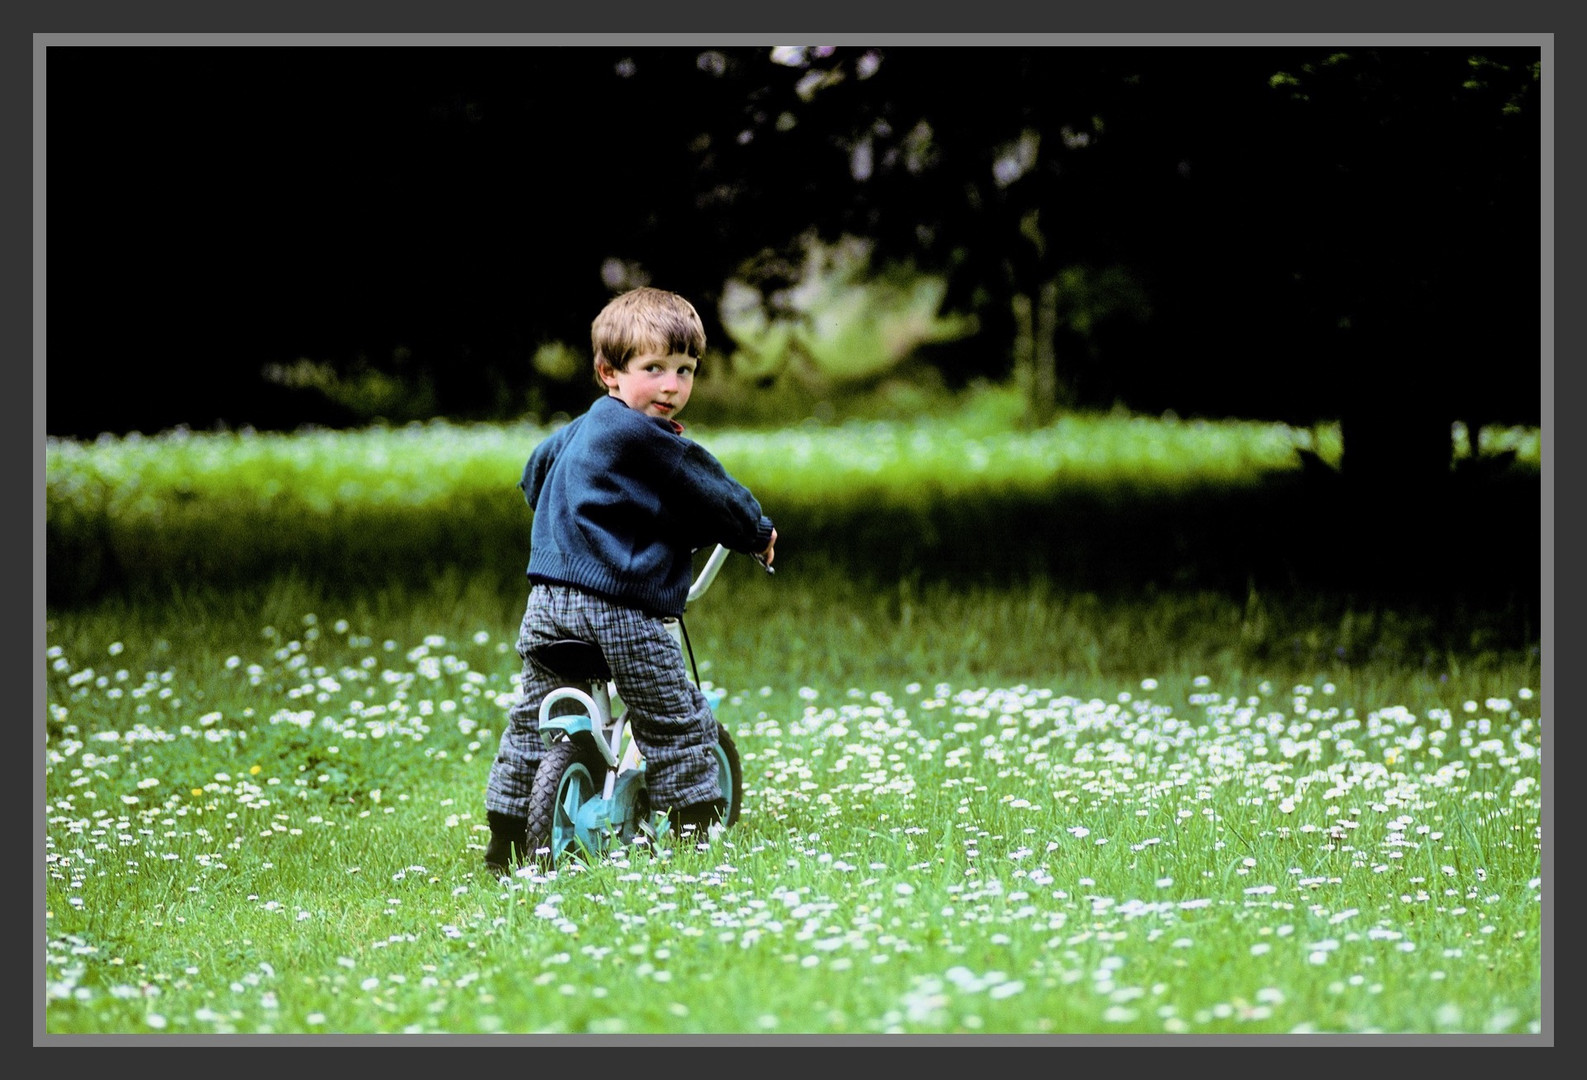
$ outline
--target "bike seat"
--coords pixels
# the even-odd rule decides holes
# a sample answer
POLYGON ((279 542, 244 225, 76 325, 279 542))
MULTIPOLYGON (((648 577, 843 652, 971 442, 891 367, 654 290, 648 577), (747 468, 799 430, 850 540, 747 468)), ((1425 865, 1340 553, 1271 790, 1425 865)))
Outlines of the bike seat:
POLYGON ((611 679, 611 673, 603 653, 598 645, 575 639, 560 639, 531 647, 530 654, 535 660, 561 678, 570 682, 579 683, 611 679))

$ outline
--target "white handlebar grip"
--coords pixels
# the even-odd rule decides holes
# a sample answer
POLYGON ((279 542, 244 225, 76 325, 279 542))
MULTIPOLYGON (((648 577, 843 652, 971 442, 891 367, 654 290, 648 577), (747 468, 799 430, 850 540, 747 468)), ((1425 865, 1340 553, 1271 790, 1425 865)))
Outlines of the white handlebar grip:
POLYGON ((705 593, 712 584, 730 552, 727 548, 719 544, 714 550, 687 594, 686 603, 692 603, 705 593))

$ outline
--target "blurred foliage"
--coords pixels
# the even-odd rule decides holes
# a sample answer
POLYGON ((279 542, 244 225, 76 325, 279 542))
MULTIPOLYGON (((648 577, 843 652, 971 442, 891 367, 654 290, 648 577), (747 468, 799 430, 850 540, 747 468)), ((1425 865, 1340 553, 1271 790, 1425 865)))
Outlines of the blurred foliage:
POLYGON ((385 422, 398 424, 429 419, 437 410, 437 399, 431 380, 423 372, 407 380, 398 374, 371 367, 367 362, 354 364, 349 370, 340 371, 330 363, 302 358, 289 364, 267 364, 261 372, 265 381, 314 399, 303 406, 303 415, 312 416, 328 405, 358 424, 385 422))
POLYGON ((873 382, 913 357, 922 346, 965 338, 976 332, 974 318, 942 314, 947 284, 941 277, 920 273, 907 263, 876 270, 872 267, 870 243, 850 235, 829 246, 811 234, 803 239, 804 259, 801 276, 794 286, 768 297, 755 285, 735 277, 726 283, 720 305, 721 321, 735 349, 730 359, 735 375, 764 381, 786 373, 834 389, 873 382))

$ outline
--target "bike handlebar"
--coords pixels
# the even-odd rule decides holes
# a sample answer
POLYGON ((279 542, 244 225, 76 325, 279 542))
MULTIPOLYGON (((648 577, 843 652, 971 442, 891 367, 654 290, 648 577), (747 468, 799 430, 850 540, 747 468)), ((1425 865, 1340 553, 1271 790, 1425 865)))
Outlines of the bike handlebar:
POLYGON ((719 544, 715 548, 687 594, 686 603, 692 603, 705 593, 714 581, 729 553, 729 549, 719 544))
MULTIPOLYGON (((708 558, 704 566, 692 585, 686 597, 686 604, 694 602, 707 591, 715 579, 730 553, 729 549, 719 543, 708 558)), ((757 561, 768 574, 774 573, 773 568, 757 558, 757 561)))

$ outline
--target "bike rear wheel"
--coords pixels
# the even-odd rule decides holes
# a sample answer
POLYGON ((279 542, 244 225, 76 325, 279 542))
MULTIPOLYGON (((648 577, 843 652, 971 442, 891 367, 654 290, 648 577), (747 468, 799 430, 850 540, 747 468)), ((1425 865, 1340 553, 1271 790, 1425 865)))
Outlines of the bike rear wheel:
POLYGON ((606 764, 593 749, 569 738, 551 745, 537 767, 528 810, 527 850, 529 859, 548 868, 572 853, 596 854, 602 846, 602 838, 581 818, 580 809, 588 802, 601 797, 606 764))

